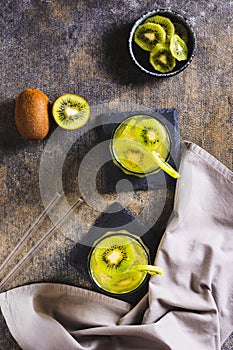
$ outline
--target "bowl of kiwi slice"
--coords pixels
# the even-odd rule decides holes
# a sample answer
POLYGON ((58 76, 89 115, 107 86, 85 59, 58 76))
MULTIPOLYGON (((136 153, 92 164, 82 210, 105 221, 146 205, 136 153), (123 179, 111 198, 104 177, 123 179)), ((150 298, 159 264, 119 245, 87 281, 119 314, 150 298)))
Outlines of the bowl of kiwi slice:
POLYGON ((189 66, 196 53, 196 37, 194 29, 187 19, 182 15, 170 9, 158 9, 147 13, 146 13, 135 22, 130 32, 129 39, 129 51, 134 63, 143 71, 148 74, 158 77, 169 77, 179 73, 189 66))

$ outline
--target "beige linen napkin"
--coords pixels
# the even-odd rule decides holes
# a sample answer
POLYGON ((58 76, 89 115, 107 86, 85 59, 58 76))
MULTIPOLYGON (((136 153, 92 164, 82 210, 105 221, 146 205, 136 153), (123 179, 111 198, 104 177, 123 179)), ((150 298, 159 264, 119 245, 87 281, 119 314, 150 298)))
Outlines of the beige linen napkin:
POLYGON ((201 148, 194 144, 186 142, 182 155, 180 169, 181 177, 177 183, 173 214, 165 232, 156 257, 156 265, 163 267, 165 273, 163 277, 151 277, 148 294, 134 307, 127 303, 90 291, 66 285, 45 283, 19 287, 0 294, 0 305, 10 331, 23 350, 62 350, 66 349, 111 350, 149 349, 158 350, 218 350, 233 328, 233 276, 232 272, 233 260, 233 173, 201 148))

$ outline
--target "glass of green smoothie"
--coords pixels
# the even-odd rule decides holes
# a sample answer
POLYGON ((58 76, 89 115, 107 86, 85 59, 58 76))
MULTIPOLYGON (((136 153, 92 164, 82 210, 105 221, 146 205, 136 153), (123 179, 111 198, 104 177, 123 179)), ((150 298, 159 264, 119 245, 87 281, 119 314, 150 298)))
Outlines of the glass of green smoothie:
POLYGON ((149 252, 147 248, 139 237, 125 230, 116 231, 106 232, 100 239, 95 242, 89 257, 89 269, 91 277, 97 286, 110 293, 117 294, 125 294, 133 291, 143 284, 146 279, 148 273, 153 274, 162 275, 162 269, 156 266, 150 264, 149 252))
POLYGON ((161 169, 162 169, 171 176, 175 178, 180 177, 176 170, 172 168, 168 161, 170 153, 171 141, 167 127, 159 120, 149 115, 134 115, 125 119, 122 123, 118 125, 113 134, 110 145, 110 150, 113 161, 125 174, 132 175, 143 178, 147 175, 156 173, 161 169))

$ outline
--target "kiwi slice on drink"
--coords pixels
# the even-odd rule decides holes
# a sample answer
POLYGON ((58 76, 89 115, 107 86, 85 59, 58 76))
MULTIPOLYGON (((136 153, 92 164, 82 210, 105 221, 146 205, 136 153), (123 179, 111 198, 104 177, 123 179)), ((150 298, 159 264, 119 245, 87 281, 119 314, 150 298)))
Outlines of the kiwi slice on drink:
POLYGON ((135 289, 140 284, 144 281, 147 275, 148 274, 153 275, 157 275, 162 276, 163 274, 163 269, 159 267, 153 265, 149 265, 145 264, 146 265, 135 265, 128 271, 122 273, 111 278, 110 282, 109 283, 110 288, 113 288, 117 293, 121 293, 130 287, 131 290, 135 289))
POLYGON ((146 272, 137 271, 137 278, 134 270, 131 277, 131 274, 129 273, 134 265, 137 264, 143 265, 148 263, 148 253, 146 249, 138 239, 125 230, 116 232, 107 232, 96 244, 90 254, 89 265, 92 278, 99 287, 109 292, 122 294, 131 291, 139 286, 146 277, 146 272))
POLYGON ((114 134, 110 147, 110 151, 112 155, 113 162, 125 173, 130 175, 134 175, 139 177, 143 177, 147 174, 153 173, 157 171, 161 168, 170 175, 178 179, 179 175, 166 161, 169 155, 170 149, 170 139, 169 134, 165 126, 158 120, 148 115, 135 115, 127 119, 121 124, 119 125, 114 134))
POLYGON ((134 253, 131 244, 130 240, 126 237, 122 235, 112 236, 107 237, 98 243, 92 252, 91 263, 90 267, 92 271, 96 271, 97 268, 98 273, 106 274, 111 277, 124 271, 132 265, 134 258, 134 253))
POLYGON ((112 152, 114 153, 113 158, 114 162, 118 161, 122 167, 126 169, 130 172, 143 174, 151 172, 156 168, 154 161, 153 163, 153 158, 150 151, 148 150, 136 140, 116 139, 113 143, 112 152))
POLYGON ((140 25, 136 30, 134 35, 134 39, 137 44, 143 49, 147 51, 151 51, 156 44, 159 43, 163 43, 165 42, 166 34, 164 30, 160 25, 153 23, 147 23, 140 25))
POLYGON ((162 152, 162 156, 164 156, 164 158, 167 158, 169 151, 170 145, 170 141, 168 133, 165 127, 161 122, 150 116, 144 115, 143 114, 137 123, 136 123, 134 128, 132 131, 133 134, 141 144, 151 150, 156 148, 157 150, 158 146, 161 152, 161 146, 164 146, 166 152, 162 152))
POLYGON ((57 124, 61 127, 65 129, 72 130, 80 128, 86 124, 90 116, 90 108, 88 102, 82 97, 78 95, 74 94, 63 94, 56 99, 53 104, 52 109, 52 113, 55 120, 57 124))
POLYGON ((109 286, 115 293, 119 293, 120 294, 126 291, 130 288, 130 291, 135 289, 144 281, 146 277, 146 273, 144 271, 144 273, 137 271, 127 271, 112 278, 109 282, 109 286))

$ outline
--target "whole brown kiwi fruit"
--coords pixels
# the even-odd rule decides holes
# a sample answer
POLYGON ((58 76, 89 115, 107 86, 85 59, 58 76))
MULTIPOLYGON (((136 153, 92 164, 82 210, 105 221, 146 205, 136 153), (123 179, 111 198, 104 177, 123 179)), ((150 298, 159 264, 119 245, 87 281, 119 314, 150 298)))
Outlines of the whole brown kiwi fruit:
POLYGON ((19 94, 16 100, 15 113, 15 120, 16 126, 20 134, 25 138, 31 140, 41 140, 45 138, 49 131, 49 98, 42 91, 35 89, 26 89, 19 94))

